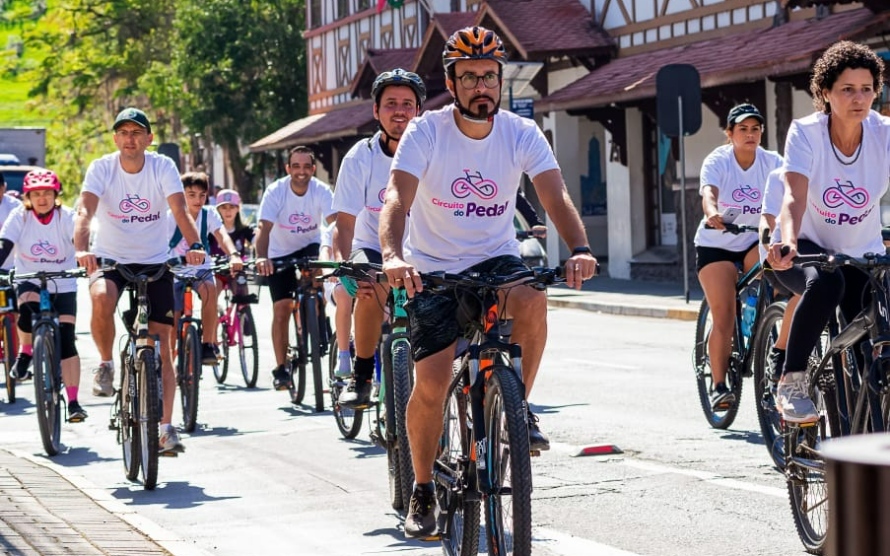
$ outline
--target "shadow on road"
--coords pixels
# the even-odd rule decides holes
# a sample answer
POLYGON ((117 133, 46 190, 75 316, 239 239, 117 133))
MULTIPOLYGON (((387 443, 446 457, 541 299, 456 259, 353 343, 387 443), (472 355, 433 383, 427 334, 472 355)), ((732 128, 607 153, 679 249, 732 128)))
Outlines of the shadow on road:
POLYGON ((284 406, 280 406, 278 409, 287 414, 293 417, 299 417, 303 418, 308 417, 323 417, 327 418, 331 416, 332 412, 328 409, 321 412, 315 412, 314 405, 313 405, 303 403, 298 405, 290 404, 284 406))
POLYGON ((220 497, 207 495, 202 487, 195 486, 183 481, 184 482, 175 482, 159 483, 155 491, 144 491, 139 484, 135 484, 131 487, 116 488, 111 495, 129 505, 137 506, 160 505, 172 509, 186 509, 196 507, 206 503, 241 498, 240 496, 224 496, 220 497))
POLYGON ((198 423, 198 425, 194 431, 186 434, 193 437, 209 436, 224 437, 231 437, 240 436, 260 431, 242 431, 236 428, 230 427, 213 426, 203 423, 198 423))
POLYGON ((388 548, 394 548, 401 552, 410 548, 435 548, 439 543, 437 542, 425 541, 414 539, 406 539, 404 532, 404 516, 396 513, 388 513, 387 515, 398 521, 397 525, 393 527, 374 529, 363 534, 367 537, 391 537, 394 542, 388 545, 388 548))
POLYGON ((757 432, 738 430, 729 430, 720 436, 720 438, 730 440, 743 441, 750 444, 765 445, 765 442, 761 433, 757 432))
MULTIPOLYGON (((50 461, 63 467, 77 467, 84 466, 99 462, 120 461, 117 457, 112 458, 100 456, 90 448, 81 446, 75 447, 67 447, 67 450, 57 457, 49 458, 50 461)), ((64 441, 64 433, 62 438, 64 441)))
POLYGON ((562 408, 577 407, 587 407, 592 404, 586 403, 582 403, 559 405, 541 405, 530 403, 529 404, 530 409, 536 414, 553 414, 558 413, 562 408))
MULTIPOLYGON (((15 403, 7 403, 6 400, 0 405, 0 412, 8 415, 15 416, 26 414, 35 407, 32 401, 25 398, 19 397, 18 394, 15 403)), ((20 388, 28 387, 29 392, 33 392, 33 387, 29 384, 22 386, 18 386, 16 390, 17 394, 20 388)))

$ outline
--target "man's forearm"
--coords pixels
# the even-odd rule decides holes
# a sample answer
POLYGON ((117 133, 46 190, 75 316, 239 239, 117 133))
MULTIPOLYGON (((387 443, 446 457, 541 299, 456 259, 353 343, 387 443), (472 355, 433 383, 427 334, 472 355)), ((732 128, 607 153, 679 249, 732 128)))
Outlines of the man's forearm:
POLYGON ((382 209, 379 233, 383 258, 387 259, 395 257, 398 258, 403 258, 402 245, 405 229, 405 213, 399 202, 386 203, 382 209))

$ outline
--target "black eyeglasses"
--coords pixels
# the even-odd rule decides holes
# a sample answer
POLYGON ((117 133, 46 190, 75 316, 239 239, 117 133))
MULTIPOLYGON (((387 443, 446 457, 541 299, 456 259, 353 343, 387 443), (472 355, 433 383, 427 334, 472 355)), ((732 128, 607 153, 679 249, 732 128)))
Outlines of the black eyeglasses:
POLYGON ((485 87, 491 89, 497 87, 500 82, 500 77, 498 73, 494 72, 488 72, 481 76, 473 73, 468 72, 458 77, 458 79, 464 89, 473 89, 477 87, 479 80, 482 80, 485 87))

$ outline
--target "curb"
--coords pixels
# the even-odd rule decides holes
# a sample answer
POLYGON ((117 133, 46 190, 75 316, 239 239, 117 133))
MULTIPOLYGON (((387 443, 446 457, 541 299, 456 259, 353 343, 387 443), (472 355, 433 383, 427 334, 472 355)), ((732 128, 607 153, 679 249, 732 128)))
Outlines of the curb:
POLYGON ((649 306, 634 304, 623 304, 605 303, 589 300, 548 297, 548 307, 571 308, 602 313, 626 316, 635 316, 655 318, 663 318, 688 321, 696 321, 698 314, 698 309, 673 308, 649 306))
POLYGON ((194 546, 194 543, 187 541, 152 521, 137 514, 136 510, 128 507, 112 496, 105 490, 92 483, 82 476, 71 472, 66 468, 31 454, 11 449, 5 449, 10 453, 19 458, 27 460, 35 464, 48 469, 56 473, 102 508, 121 520, 174 556, 212 556, 212 554, 194 546))

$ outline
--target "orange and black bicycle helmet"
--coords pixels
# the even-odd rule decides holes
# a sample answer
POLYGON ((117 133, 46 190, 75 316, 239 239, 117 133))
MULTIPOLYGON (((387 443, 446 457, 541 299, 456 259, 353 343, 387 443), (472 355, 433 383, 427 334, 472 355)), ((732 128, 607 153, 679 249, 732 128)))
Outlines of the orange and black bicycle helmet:
POLYGON ((446 43, 443 53, 443 66, 447 72, 459 60, 491 59, 496 61, 503 66, 508 62, 506 51, 501 40, 495 32, 480 26, 474 26, 461 29, 452 34, 446 43))

